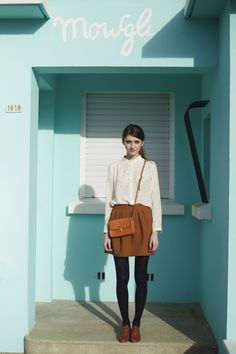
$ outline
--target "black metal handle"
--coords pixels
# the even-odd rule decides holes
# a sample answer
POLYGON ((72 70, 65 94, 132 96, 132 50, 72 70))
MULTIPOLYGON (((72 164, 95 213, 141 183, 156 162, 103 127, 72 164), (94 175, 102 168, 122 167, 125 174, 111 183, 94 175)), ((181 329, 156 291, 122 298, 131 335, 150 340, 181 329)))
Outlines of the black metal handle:
POLYGON ((206 192, 200 164, 197 151, 194 137, 192 129, 189 115, 189 111, 194 108, 199 108, 204 107, 208 104, 209 100, 205 100, 203 101, 196 101, 189 105, 188 109, 186 111, 184 116, 187 133, 193 160, 196 175, 198 183, 200 193, 202 202, 207 203, 208 203, 208 200, 206 192))

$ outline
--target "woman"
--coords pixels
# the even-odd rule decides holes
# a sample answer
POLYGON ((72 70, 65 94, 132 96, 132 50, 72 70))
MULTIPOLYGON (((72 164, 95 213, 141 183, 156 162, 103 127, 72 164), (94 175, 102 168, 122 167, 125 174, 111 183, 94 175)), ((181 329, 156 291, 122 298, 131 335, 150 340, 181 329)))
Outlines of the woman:
POLYGON ((147 271, 149 256, 154 254, 159 245, 158 236, 158 231, 162 230, 161 222, 162 222, 161 204, 157 168, 155 162, 147 160, 144 166, 145 159, 144 146, 145 135, 141 127, 130 124, 124 130, 122 136, 122 142, 126 150, 126 155, 120 160, 109 165, 106 187, 105 219, 104 234, 104 247, 106 252, 114 255, 117 283, 116 290, 118 302, 122 318, 123 324, 121 331, 118 337, 120 342, 139 342, 141 338, 140 331, 140 323, 146 300, 147 292, 147 271), (113 219, 131 216, 132 212, 135 225, 135 234, 111 239, 109 235, 108 221, 113 219), (135 303, 135 315, 133 320, 131 329, 130 324, 128 306, 128 295, 129 265, 128 256, 135 256, 135 280, 136 284, 135 303), (138 182, 140 178, 142 169, 143 169, 140 186, 137 196, 135 207, 134 204, 138 182))

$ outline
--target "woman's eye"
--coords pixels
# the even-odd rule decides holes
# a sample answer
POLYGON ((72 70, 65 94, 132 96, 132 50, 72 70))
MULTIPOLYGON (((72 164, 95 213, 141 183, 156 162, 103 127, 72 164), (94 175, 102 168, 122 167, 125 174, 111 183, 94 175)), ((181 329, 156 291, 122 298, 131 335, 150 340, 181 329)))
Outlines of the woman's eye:
MULTIPOLYGON (((134 141, 133 143, 135 143, 137 145, 141 144, 140 143, 140 141, 134 141)), ((132 144, 132 143, 132 141, 126 141, 126 144, 132 144)))

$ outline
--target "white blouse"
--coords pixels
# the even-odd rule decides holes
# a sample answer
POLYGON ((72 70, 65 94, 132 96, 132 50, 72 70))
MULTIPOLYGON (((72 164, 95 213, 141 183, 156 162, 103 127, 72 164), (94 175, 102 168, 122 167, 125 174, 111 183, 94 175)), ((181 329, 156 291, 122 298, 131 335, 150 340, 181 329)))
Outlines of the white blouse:
MULTIPOLYGON (((124 157, 120 160, 109 165, 106 185, 105 208, 105 221, 104 232, 108 232, 108 222, 113 206, 117 204, 126 204, 133 205, 135 200, 135 196, 144 160, 140 155, 134 159, 128 159, 124 157)), ((152 209, 153 224, 152 229, 153 231, 162 230, 162 215, 160 193, 158 176, 157 167, 154 161, 147 161, 145 165, 136 203, 139 203, 152 209)))

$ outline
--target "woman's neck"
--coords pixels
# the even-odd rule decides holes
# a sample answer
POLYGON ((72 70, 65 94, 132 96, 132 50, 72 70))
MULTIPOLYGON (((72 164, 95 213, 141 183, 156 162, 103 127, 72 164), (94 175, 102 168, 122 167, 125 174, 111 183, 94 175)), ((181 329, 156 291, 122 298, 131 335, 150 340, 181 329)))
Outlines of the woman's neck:
POLYGON ((126 156, 125 154, 125 158, 129 160, 134 160, 140 156, 142 156, 140 154, 134 155, 136 156, 131 156, 127 154, 126 156))

